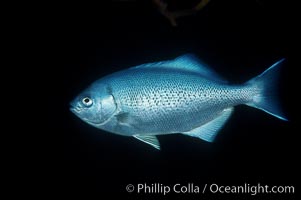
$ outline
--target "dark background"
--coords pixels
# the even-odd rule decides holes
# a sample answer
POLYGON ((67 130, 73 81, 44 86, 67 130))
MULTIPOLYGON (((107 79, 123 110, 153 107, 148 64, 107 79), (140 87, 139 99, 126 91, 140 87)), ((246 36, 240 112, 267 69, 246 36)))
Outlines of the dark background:
MULTIPOLYGON (((58 141, 62 141, 62 148, 59 152, 59 161, 55 163, 57 183, 51 185, 51 191, 77 198, 78 194, 93 195, 98 199, 107 194, 112 198, 120 194, 126 197, 146 198, 152 196, 160 198, 162 195, 136 194, 128 194, 125 189, 126 184, 149 183, 160 183, 168 185, 193 183, 197 185, 216 183, 223 185, 263 184, 274 185, 296 185, 298 168, 297 137, 298 118, 294 102, 294 90, 297 80, 293 80, 293 70, 291 46, 294 42, 293 37, 294 31, 291 24, 289 5, 284 2, 247 0, 243 1, 237 0, 232 1, 212 0, 205 8, 194 15, 179 18, 177 27, 173 27, 160 13, 150 1, 109 1, 96 4, 82 3, 66 5, 59 5, 58 28, 59 44, 56 48, 61 60, 53 69, 56 74, 54 81, 60 83, 60 89, 52 93, 49 118, 54 129, 52 135, 58 141), (143 63, 171 59, 185 53, 193 53, 231 82, 242 83, 259 74, 281 58, 286 58, 280 79, 280 100, 289 119, 288 123, 277 119, 259 110, 245 106, 237 106, 232 117, 221 131, 214 143, 208 143, 198 139, 178 134, 158 137, 163 150, 159 151, 133 138, 111 134, 97 129, 83 122, 69 111, 69 102, 89 84, 102 76, 143 63)), ((192 7, 198 1, 168 1, 170 10, 176 10, 192 7)), ((201 194, 176 195, 191 198, 206 198, 201 194)), ((270 196, 293 197, 288 194, 278 194, 270 196)), ((222 195, 210 195, 215 198, 222 195)))

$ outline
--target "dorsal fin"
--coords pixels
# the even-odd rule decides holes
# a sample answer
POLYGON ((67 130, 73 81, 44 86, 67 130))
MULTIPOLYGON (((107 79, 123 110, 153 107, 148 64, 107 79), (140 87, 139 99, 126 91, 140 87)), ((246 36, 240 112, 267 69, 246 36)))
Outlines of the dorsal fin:
POLYGON ((163 61, 151 63, 144 64, 134 67, 135 68, 164 68, 181 70, 196 73, 211 80, 212 80, 225 83, 227 82, 223 79, 207 65, 200 61, 197 57, 192 54, 185 54, 183 55, 178 57, 172 60, 163 61))

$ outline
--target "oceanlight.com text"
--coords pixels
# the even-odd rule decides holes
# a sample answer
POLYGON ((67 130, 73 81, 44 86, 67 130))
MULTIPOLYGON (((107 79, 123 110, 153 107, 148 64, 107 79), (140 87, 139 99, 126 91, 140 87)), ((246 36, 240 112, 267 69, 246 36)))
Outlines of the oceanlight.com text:
POLYGON ((291 185, 274 185, 274 186, 263 184, 257 183, 259 184, 250 184, 246 183, 239 185, 223 185, 215 183, 208 184, 204 184, 188 183, 184 184, 178 183, 171 185, 159 183, 140 183, 136 184, 128 184, 126 187, 126 191, 130 193, 145 194, 158 194, 167 195, 171 193, 178 194, 238 194, 248 194, 253 196, 260 194, 295 194, 295 187, 291 185))

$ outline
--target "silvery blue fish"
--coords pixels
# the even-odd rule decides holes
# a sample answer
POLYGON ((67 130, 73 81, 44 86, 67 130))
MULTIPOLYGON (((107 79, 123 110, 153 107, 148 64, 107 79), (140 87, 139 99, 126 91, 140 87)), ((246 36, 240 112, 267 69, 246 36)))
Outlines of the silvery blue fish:
POLYGON ((204 140, 210 142, 214 140, 218 132, 232 114, 234 106, 243 104, 260 109, 282 120, 286 120, 280 109, 276 96, 276 82, 280 66, 284 59, 277 62, 261 74, 241 85, 235 85, 229 84, 221 78, 212 70, 193 55, 187 54, 171 60, 140 65, 121 71, 112 74, 98 80, 85 90, 71 102, 71 111, 85 122, 97 128, 113 133, 125 136, 132 136, 160 150, 160 145, 156 137, 157 135, 181 133, 190 136, 196 137, 204 140))

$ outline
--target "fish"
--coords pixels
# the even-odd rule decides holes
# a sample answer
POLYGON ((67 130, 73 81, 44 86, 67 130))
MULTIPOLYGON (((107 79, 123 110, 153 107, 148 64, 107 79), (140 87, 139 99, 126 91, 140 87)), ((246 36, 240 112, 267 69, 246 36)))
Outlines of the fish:
POLYGON ((83 121, 99 129, 115 134, 133 137, 157 149, 161 149, 157 136, 178 133, 201 139, 212 143, 223 126, 228 120, 233 112, 235 106, 244 104, 261 110, 281 120, 288 121, 280 107, 277 92, 277 84, 282 64, 285 59, 279 60, 258 76, 241 84, 231 84, 223 78, 193 54, 185 54, 170 60, 143 64, 113 73, 97 80, 72 100, 70 104, 70 110, 83 121))

